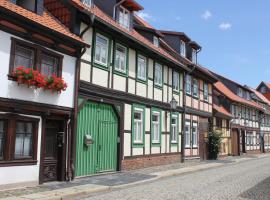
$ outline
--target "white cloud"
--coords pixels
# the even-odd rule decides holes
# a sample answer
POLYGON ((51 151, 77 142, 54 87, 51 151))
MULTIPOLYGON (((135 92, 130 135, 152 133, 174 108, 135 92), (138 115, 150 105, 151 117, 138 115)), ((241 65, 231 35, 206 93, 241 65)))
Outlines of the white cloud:
POLYGON ((231 23, 227 22, 223 22, 219 25, 219 29, 224 30, 222 31, 230 30, 232 26, 231 23))
POLYGON ((150 20, 154 21, 155 19, 153 16, 148 13, 144 12, 138 12, 137 15, 141 18, 145 20, 150 20))
POLYGON ((202 15, 201 17, 205 20, 207 20, 212 17, 212 13, 208 10, 206 10, 202 15))

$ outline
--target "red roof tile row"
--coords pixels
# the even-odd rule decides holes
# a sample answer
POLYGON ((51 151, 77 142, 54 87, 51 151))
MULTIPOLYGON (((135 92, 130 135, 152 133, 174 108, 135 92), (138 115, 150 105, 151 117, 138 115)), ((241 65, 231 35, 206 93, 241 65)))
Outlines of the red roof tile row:
POLYGON ((228 88, 220 81, 219 81, 215 83, 214 86, 218 91, 224 95, 229 99, 236 102, 249 106, 262 110, 263 108, 259 105, 256 103, 252 101, 249 101, 245 99, 238 96, 234 93, 228 88))
POLYGON ((214 102, 213 107, 213 108, 216 112, 221 113, 221 114, 231 118, 232 117, 231 113, 226 110, 222 105, 216 105, 214 102))
POLYGON ((4 9, 12 12, 19 15, 23 18, 30 20, 34 23, 36 23, 52 30, 68 37, 78 42, 83 43, 86 45, 87 45, 81 38, 74 34, 69 31, 67 27, 66 27, 62 24, 48 12, 49 11, 44 10, 43 15, 39 15, 33 12, 27 10, 7 0, 0 0, 0 7, 4 9))
POLYGON ((79 9, 86 11, 90 14, 94 14, 97 17, 102 21, 116 28, 120 31, 127 34, 138 42, 141 43, 149 48, 151 48, 153 51, 158 53, 165 57, 171 61, 172 61, 180 66, 183 66, 183 64, 176 59, 163 49, 159 47, 157 47, 152 43, 141 35, 135 30, 129 30, 124 28, 118 23, 113 19, 96 6, 95 5, 90 7, 84 4, 79 0, 71 0, 72 3, 79 9))

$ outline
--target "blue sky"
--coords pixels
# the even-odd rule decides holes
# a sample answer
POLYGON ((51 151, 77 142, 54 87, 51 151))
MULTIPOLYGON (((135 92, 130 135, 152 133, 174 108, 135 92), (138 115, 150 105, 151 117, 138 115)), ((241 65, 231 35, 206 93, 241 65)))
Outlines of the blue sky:
POLYGON ((199 55, 198 59, 199 63, 224 76, 240 83, 255 87, 262 81, 270 82, 270 21, 270 0, 264 0, 257 1, 253 0, 217 0, 219 1, 210 0, 136 0, 145 8, 140 15, 152 25, 158 29, 171 30, 184 32, 193 40, 199 43, 203 48, 199 55))

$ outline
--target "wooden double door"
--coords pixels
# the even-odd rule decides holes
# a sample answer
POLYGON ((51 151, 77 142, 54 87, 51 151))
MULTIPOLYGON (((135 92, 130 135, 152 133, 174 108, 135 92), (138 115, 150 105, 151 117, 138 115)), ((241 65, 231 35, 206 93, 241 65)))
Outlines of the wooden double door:
POLYGON ((64 152, 65 148, 65 131, 64 124, 65 126, 64 120, 54 120, 50 119, 52 120, 45 120, 44 137, 43 151, 42 172, 42 182, 57 181, 63 181, 64 179, 64 172, 63 174, 64 168, 64 164, 65 156, 64 152))

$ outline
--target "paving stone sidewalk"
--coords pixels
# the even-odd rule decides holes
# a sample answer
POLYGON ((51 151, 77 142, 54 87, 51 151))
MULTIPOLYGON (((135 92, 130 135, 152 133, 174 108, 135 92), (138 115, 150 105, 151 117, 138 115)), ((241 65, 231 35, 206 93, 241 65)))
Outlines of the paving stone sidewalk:
POLYGON ((149 181, 153 181, 163 177, 171 176, 189 172, 207 169, 212 167, 216 167, 235 162, 243 161, 247 159, 253 159, 257 157, 253 154, 252 157, 245 156, 241 157, 228 157, 215 161, 205 161, 201 162, 197 160, 189 160, 184 163, 179 163, 168 165, 148 168, 126 172, 120 172, 103 175, 99 175, 83 178, 78 178, 71 182, 59 182, 47 183, 39 186, 33 187, 28 187, 9 190, 0 191, 0 199, 11 200, 20 200, 39 199, 43 200, 64 199, 72 199, 72 197, 76 197, 94 192, 107 191, 115 188, 128 187, 128 186, 138 184, 149 181))

